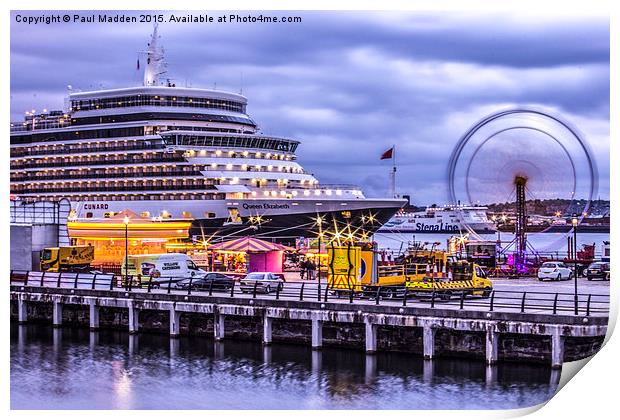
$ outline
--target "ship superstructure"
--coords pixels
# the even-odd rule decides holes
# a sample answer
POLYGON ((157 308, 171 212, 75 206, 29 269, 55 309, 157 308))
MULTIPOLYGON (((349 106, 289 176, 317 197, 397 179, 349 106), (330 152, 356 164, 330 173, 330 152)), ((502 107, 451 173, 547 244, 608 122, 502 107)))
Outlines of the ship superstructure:
POLYGON ((147 51, 143 85, 138 87, 69 93, 67 110, 38 113, 27 111, 24 123, 11 123, 11 195, 25 201, 69 199, 72 204, 70 220, 102 220, 129 209, 141 216, 161 220, 193 220, 191 234, 201 236, 240 231, 261 235, 285 238, 311 235, 331 224, 336 230, 361 231, 369 236, 405 204, 399 199, 367 199, 359 187, 348 185, 322 185, 298 163, 296 153, 300 141, 261 134, 256 123, 247 113, 247 98, 240 94, 216 90, 179 87, 164 79, 165 65, 156 28, 147 51))

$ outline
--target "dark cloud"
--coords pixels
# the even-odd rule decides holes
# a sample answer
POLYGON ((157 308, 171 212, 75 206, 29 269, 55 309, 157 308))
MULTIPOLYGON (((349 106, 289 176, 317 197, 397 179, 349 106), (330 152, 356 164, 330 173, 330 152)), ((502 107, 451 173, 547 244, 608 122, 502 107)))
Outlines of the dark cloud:
MULTIPOLYGON (((592 144, 601 174, 601 197, 608 197, 609 161, 609 23, 607 19, 523 18, 507 15, 476 15, 460 13, 268 12, 274 15, 301 15, 304 23, 283 25, 253 24, 161 24, 160 30, 169 61, 170 73, 178 84, 238 91, 242 88, 249 101, 248 111, 266 133, 293 137, 303 141, 299 149, 300 162, 324 182, 360 183, 371 197, 387 193, 389 163, 377 160, 380 153, 396 143, 399 163, 398 182, 401 193, 410 193, 418 203, 446 202, 446 165, 452 149, 467 127, 494 110, 517 104, 544 106, 576 123, 592 144)), ((20 119, 24 110, 62 107, 67 84, 82 90, 139 85, 142 76, 134 70, 138 51, 145 47, 152 25, 77 25, 71 24, 30 26, 14 23, 16 13, 34 15, 38 12, 12 12, 11 35, 11 119, 20 119)))

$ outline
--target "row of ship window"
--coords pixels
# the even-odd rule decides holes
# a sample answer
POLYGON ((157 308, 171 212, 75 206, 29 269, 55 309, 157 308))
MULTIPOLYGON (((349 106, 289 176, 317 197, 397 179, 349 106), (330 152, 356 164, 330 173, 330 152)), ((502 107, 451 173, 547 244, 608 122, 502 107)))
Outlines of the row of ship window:
MULTIPOLYGON (((135 151, 146 150, 153 153, 165 153, 169 154, 173 151, 162 150, 164 146, 161 143, 152 141, 119 141, 111 143, 102 143, 109 146, 99 146, 99 142, 92 146, 81 144, 74 144, 17 148, 10 149, 10 157, 16 158, 19 157, 39 156, 102 152, 107 156, 112 156, 118 154, 113 152, 135 151)), ((223 152, 219 150, 214 151, 210 150, 188 150, 183 152, 185 157, 220 157, 256 159, 287 160, 295 160, 295 156, 290 155, 266 152, 233 151, 223 152)))
POLYGON ((158 156, 150 158, 141 154, 137 154, 130 157, 123 157, 119 158, 114 155, 105 156, 101 158, 95 157, 90 157, 86 156, 73 159, 72 158, 46 159, 27 159, 22 162, 18 161, 12 161, 10 167, 11 169, 38 168, 72 166, 99 165, 129 164, 134 163, 160 163, 162 164, 180 162, 185 162, 185 158, 181 156, 158 156))
MULTIPOLYGON (((74 202, 91 201, 148 201, 171 200, 225 200, 225 195, 220 193, 214 194, 208 194, 200 193, 196 194, 192 193, 144 194, 126 194, 122 193, 116 194, 96 194, 64 195, 61 197, 74 202)), ((31 196, 37 200, 47 199, 50 196, 39 196, 31 196)))
POLYGON ((235 101, 209 98, 184 97, 178 96, 148 95, 133 95, 113 98, 106 98, 86 100, 75 100, 71 101, 71 107, 72 111, 85 111, 99 109, 105 109, 140 106, 164 106, 168 107, 175 106, 180 107, 220 109, 243 113, 247 112, 245 103, 235 101))
POLYGON ((243 137, 221 136, 208 136, 171 134, 162 133, 162 136, 167 144, 175 145, 190 146, 219 147, 225 147, 232 148, 237 147, 259 149, 266 149, 294 153, 299 143, 300 142, 274 138, 262 137, 243 137))
MULTIPOLYGON (((28 156, 40 154, 55 154, 83 152, 84 153, 102 151, 144 150, 159 149, 169 145, 205 147, 239 148, 260 149, 294 153, 299 143, 283 140, 260 138, 230 137, 200 137, 193 140, 186 139, 180 140, 175 137, 166 137, 162 140, 158 139, 140 140, 122 140, 67 144, 61 144, 60 139, 57 144, 17 147, 10 149, 11 157, 28 156)), ((231 157, 247 157, 247 152, 239 152, 230 151, 231 157)), ((273 158, 284 158, 284 154, 275 154, 273 158)))

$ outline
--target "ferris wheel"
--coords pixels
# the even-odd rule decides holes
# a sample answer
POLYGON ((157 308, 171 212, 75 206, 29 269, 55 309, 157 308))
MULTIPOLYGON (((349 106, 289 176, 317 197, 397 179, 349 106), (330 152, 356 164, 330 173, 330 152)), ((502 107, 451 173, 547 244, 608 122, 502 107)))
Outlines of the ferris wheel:
MULTIPOLYGON (((528 219, 528 209, 536 208, 543 200, 564 199, 569 201, 558 201, 554 209, 558 216, 569 216, 579 208, 578 222, 582 220, 598 190, 598 174, 595 161, 582 135, 566 121, 548 111, 529 108, 516 108, 498 112, 481 119, 462 136, 452 153, 449 163, 448 173, 450 202, 458 208, 458 204, 479 205, 510 203, 514 209, 515 248, 518 254, 525 253, 527 245, 526 235, 528 219)), ((479 237, 458 211, 462 227, 474 237, 479 237)), ((558 237, 548 243, 537 240, 538 247, 543 242, 542 248, 556 246, 558 237)), ((543 233, 551 229, 550 225, 538 231, 543 233)))

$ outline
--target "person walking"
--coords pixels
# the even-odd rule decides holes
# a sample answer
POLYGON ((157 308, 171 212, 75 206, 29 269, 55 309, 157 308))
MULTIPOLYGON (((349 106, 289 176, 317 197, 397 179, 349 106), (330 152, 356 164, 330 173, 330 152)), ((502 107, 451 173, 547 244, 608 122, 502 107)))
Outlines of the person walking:
POLYGON ((303 280, 304 280, 304 276, 306 272, 307 266, 307 259, 306 261, 305 259, 301 261, 299 265, 300 265, 300 279, 303 280))
POLYGON ((313 280, 315 279, 315 275, 316 265, 314 262, 314 260, 310 260, 308 263, 308 269, 307 267, 308 273, 308 280, 313 280))

